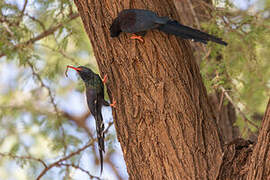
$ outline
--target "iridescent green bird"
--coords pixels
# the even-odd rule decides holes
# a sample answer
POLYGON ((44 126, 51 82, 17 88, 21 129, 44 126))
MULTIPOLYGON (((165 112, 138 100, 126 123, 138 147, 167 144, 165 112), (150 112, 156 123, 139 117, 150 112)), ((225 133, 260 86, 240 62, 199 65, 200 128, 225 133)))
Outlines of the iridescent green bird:
POLYGON ((104 98, 104 85, 107 79, 107 75, 106 74, 102 80, 99 75, 95 73, 90 69, 86 67, 82 66, 76 67, 71 66, 67 66, 67 71, 69 67, 75 70, 76 70, 84 82, 85 83, 86 91, 87 104, 91 113, 94 117, 96 122, 96 127, 99 150, 100 158, 101 169, 100 173, 102 174, 103 168, 103 151, 105 154, 104 139, 105 138, 104 131, 104 126, 103 119, 101 111, 102 106, 108 106, 115 107, 116 103, 115 101, 111 104, 108 103, 104 98))

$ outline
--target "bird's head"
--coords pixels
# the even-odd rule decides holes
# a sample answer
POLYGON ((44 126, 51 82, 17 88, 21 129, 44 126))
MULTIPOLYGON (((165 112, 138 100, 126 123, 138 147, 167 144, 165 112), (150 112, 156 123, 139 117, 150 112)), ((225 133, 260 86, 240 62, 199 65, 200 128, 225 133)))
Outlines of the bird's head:
POLYGON ((118 18, 114 19, 114 20, 111 26, 110 27, 110 35, 111 37, 115 37, 120 36, 118 35, 122 32, 120 26, 119 19, 118 18))
POLYGON ((68 64, 66 71, 66 75, 67 77, 67 72, 68 68, 71 68, 77 71, 80 76, 85 82, 91 80, 93 78, 94 72, 90 69, 84 66, 80 66, 76 67, 70 66, 68 64))

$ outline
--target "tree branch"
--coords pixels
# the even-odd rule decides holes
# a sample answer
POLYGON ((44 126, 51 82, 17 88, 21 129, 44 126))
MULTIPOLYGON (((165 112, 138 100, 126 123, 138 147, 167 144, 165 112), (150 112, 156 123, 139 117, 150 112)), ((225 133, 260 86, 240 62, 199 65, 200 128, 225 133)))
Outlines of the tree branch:
POLYGON ((41 87, 45 87, 43 88, 47 89, 52 106, 53 105, 55 113, 56 113, 57 119, 60 124, 60 130, 62 135, 61 137, 62 143, 64 147, 64 155, 66 155, 67 149, 67 144, 65 140, 66 134, 65 136, 65 131, 62 125, 62 122, 58 120, 60 120, 60 115, 61 115, 55 102, 55 100, 52 93, 51 89, 46 85, 44 83, 40 75, 35 71, 34 66, 28 59, 27 63, 30 67, 32 71, 32 74, 37 78, 41 85, 41 87))
POLYGON ((60 166, 65 166, 74 168, 79 170, 85 173, 89 176, 89 179, 93 179, 94 178, 100 180, 100 178, 96 176, 91 175, 90 172, 77 165, 73 164, 61 163, 57 164, 60 166))
POLYGON ((22 18, 26 9, 27 3, 28 5, 28 0, 25 0, 22 11, 21 12, 21 16, 22 18))
MULTIPOLYGON (((94 145, 94 141, 95 143, 97 139, 92 139, 91 141, 81 148, 74 152, 73 152, 66 156, 45 167, 43 170, 39 175, 36 180, 40 180, 46 173, 48 171, 52 168, 61 165, 62 162, 67 160, 74 156, 79 154, 83 151, 89 147, 94 145)), ((112 126, 113 123, 111 121, 106 129, 105 128, 104 134, 106 134, 111 126, 112 126)))
POLYGON ((36 45, 40 45, 40 46, 48 49, 54 52, 61 54, 64 58, 68 59, 74 63, 76 65, 78 65, 78 62, 76 62, 76 59, 72 57, 71 57, 65 53, 62 49, 56 49, 44 44, 38 44, 36 45))
POLYGON ((32 16, 27 13, 25 15, 31 19, 31 20, 36 22, 41 26, 44 31, 46 31, 46 29, 44 23, 39 20, 36 18, 32 16))
MULTIPOLYGON (((62 22, 57 25, 50 28, 44 31, 40 34, 35 37, 32 38, 25 42, 20 43, 14 46, 13 49, 25 47, 26 46, 42 39, 52 34, 57 30, 62 27, 67 23, 68 23, 74 19, 75 19, 80 16, 79 15, 78 13, 75 13, 69 16, 71 17, 67 20, 62 22)), ((0 58, 6 55, 5 53, 1 53, 0 56, 0 58)))
POLYGON ((79 154, 83 151, 89 147, 94 144, 94 142, 96 141, 92 140, 91 141, 81 148, 74 152, 73 152, 66 156, 58 160, 44 168, 42 172, 41 172, 37 178, 37 180, 40 180, 46 173, 48 171, 52 168, 58 166, 59 166, 59 164, 66 160, 67 160, 74 156, 79 154))
POLYGON ((47 167, 46 163, 42 160, 38 158, 35 158, 31 156, 22 156, 14 155, 11 153, 1 153, 0 151, 0 156, 5 157, 10 157, 16 159, 20 159, 24 160, 26 159, 40 162, 46 169, 47 167))
POLYGON ((259 126, 257 125, 246 117, 246 116, 241 110, 234 102, 227 92, 224 87, 220 86, 220 88, 226 97, 231 103, 234 107, 239 113, 242 117, 244 121, 250 124, 256 128, 259 129, 259 126))
POLYGON ((32 70, 32 74, 37 78, 41 85, 41 87, 42 87, 48 90, 50 100, 54 108, 55 112, 57 115, 58 116, 59 116, 59 112, 53 96, 50 88, 46 85, 44 83, 42 79, 39 74, 35 71, 34 66, 30 61, 27 61, 27 63, 31 69, 32 70))

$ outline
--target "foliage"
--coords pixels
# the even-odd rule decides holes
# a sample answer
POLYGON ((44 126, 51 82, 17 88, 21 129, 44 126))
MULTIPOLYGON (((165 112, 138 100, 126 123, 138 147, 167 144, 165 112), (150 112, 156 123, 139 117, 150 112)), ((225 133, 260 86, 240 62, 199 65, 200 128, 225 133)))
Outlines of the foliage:
MULTIPOLYGON (((201 64, 201 68, 205 83, 209 92, 222 87, 226 89, 237 106, 245 115, 248 120, 253 122, 258 125, 262 119, 269 96, 270 89, 269 82, 270 69, 268 68, 270 64, 269 60, 268 60, 270 44, 269 34, 270 30, 269 25, 269 1, 258 1, 255 3, 246 10, 237 9, 230 3, 226 2, 224 7, 214 11, 212 20, 206 23, 202 23, 203 27, 214 34, 222 35, 229 44, 228 46, 224 48, 212 43, 209 46, 209 56, 205 57, 201 64)), ((248 137, 247 130, 253 132, 258 130, 255 126, 247 122, 239 115, 236 125, 241 127, 241 131, 244 137, 248 137)))

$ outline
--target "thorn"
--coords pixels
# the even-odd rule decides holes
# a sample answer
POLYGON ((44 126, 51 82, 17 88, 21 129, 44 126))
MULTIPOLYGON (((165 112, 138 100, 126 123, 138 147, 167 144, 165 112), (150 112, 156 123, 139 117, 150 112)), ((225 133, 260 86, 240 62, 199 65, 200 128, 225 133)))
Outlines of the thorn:
POLYGON ((104 85, 107 81, 107 79, 108 77, 106 73, 104 77, 102 80, 102 81, 104 85))
POLYGON ((145 42, 142 36, 139 36, 134 34, 134 35, 130 37, 130 39, 142 41, 140 42, 144 43, 145 42))
POLYGON ((113 98, 113 103, 110 104, 111 107, 116 108, 116 102, 113 98))

